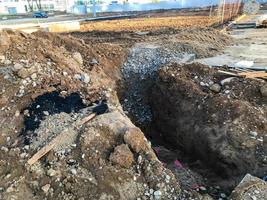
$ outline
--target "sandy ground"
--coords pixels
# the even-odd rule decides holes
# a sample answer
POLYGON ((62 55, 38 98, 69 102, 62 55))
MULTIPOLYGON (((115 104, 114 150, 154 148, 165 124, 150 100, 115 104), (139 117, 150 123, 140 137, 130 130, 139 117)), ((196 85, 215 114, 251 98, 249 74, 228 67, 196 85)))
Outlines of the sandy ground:
POLYGON ((87 22, 82 24, 81 26, 81 30, 84 31, 100 31, 98 30, 105 31, 143 31, 159 29, 170 28, 196 27, 204 27, 209 26, 211 25, 217 21, 217 17, 201 16, 177 16, 175 17, 168 17, 146 18, 128 19, 122 20, 118 20, 98 22, 87 22))

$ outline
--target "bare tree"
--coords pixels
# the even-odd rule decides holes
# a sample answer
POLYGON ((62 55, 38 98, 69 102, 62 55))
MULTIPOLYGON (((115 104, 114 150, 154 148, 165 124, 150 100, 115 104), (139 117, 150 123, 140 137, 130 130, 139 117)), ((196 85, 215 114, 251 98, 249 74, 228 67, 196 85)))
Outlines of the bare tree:
POLYGON ((42 8, 41 4, 41 0, 35 0, 37 8, 39 9, 37 10, 41 10, 42 8))
POLYGON ((29 9, 30 12, 34 11, 33 10, 33 0, 27 0, 29 9))

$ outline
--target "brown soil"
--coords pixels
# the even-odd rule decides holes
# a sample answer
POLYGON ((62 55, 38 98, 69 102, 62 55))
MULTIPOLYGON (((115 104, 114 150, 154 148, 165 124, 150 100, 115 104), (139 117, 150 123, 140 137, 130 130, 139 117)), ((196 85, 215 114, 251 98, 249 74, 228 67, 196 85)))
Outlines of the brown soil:
POLYGON ((118 20, 95 22, 84 22, 81 26, 81 31, 114 31, 118 32, 123 31, 142 31, 159 30, 171 28, 177 29, 187 27, 206 27, 211 25, 218 21, 218 17, 200 16, 176 16, 174 17, 166 17, 148 18, 144 18, 128 19, 118 20))

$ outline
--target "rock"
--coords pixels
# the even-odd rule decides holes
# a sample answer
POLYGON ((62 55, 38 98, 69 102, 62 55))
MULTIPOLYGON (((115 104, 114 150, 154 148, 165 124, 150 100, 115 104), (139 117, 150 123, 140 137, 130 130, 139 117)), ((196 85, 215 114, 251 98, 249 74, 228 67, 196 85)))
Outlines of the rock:
POLYGON ((263 97, 267 97, 267 84, 266 84, 260 88, 260 91, 263 97))
POLYGON ((75 74, 73 78, 77 80, 81 80, 82 78, 80 74, 75 74))
POLYGON ((47 111, 43 111, 43 114, 47 116, 49 116, 49 112, 47 111))
POLYGON ((232 200, 245 200, 258 199, 260 200, 267 199, 267 182, 264 181, 256 177, 252 176, 249 174, 247 174, 239 184, 233 191, 229 199, 232 200))
POLYGON ((81 80, 85 83, 86 83, 86 84, 90 82, 90 78, 88 74, 84 74, 81 76, 81 80))
POLYGON ((158 190, 154 192, 154 196, 156 200, 157 200, 161 199, 162 193, 160 190, 158 190))
POLYGON ((221 83, 221 85, 225 85, 230 83, 232 80, 236 79, 236 77, 230 77, 228 78, 227 78, 223 80, 219 83, 221 83))
POLYGON ((15 115, 15 117, 19 117, 20 115, 20 111, 18 110, 16 110, 15 115))
POLYGON ((23 68, 23 65, 19 63, 15 63, 14 67, 13 67, 15 71, 18 71, 23 68))
POLYGON ((90 65, 94 65, 98 64, 98 61, 94 58, 93 58, 90 63, 90 65))
POLYGON ((214 92, 219 93, 221 89, 221 86, 219 84, 215 83, 214 85, 213 83, 210 87, 210 90, 214 92))
POLYGON ((18 75, 19 77, 24 79, 28 77, 30 74, 28 70, 24 68, 23 68, 18 71, 18 75))
POLYGON ((204 87, 205 86, 207 85, 203 82, 200 82, 200 85, 204 87))
POLYGON ((50 188, 50 184, 47 184, 45 185, 41 188, 44 193, 47 194, 50 188))
POLYGON ((128 130, 127 130, 125 134, 124 135, 124 139, 125 143, 129 145, 132 150, 137 153, 138 153, 142 150, 144 151, 146 148, 146 143, 145 138, 143 134, 140 129, 136 128, 132 128, 128 130))
POLYGON ((110 156, 109 160, 115 164, 120 165, 122 167, 129 168, 131 167, 134 160, 133 154, 132 153, 128 146, 128 145, 123 144, 121 145, 116 147, 114 151, 110 156))
POLYGON ((13 63, 9 60, 7 59, 5 60, 4 61, 4 65, 9 65, 13 63))
POLYGON ((31 79, 35 80, 37 78, 37 74, 35 73, 34 72, 31 76, 31 79))
POLYGON ((67 77, 65 76, 68 76, 68 73, 64 71, 63 70, 63 74, 62 72, 63 76, 67 77))
POLYGON ((83 65, 83 60, 82 56, 79 52, 75 52, 73 55, 74 60, 80 65, 81 68, 83 65))
POLYGON ((6 147, 2 146, 1 149, 2 151, 7 152, 10 150, 6 147))
POLYGON ((253 137, 257 137, 258 135, 258 133, 254 131, 250 131, 250 133, 249 134, 253 137))
POLYGON ((48 170, 47 173, 48 176, 52 177, 57 175, 57 171, 52 169, 52 168, 48 170))
POLYGON ((73 168, 69 171, 74 175, 78 174, 77 173, 77 170, 73 168))
POLYGON ((5 60, 5 56, 4 55, 0 55, 0 61, 4 61, 5 60))

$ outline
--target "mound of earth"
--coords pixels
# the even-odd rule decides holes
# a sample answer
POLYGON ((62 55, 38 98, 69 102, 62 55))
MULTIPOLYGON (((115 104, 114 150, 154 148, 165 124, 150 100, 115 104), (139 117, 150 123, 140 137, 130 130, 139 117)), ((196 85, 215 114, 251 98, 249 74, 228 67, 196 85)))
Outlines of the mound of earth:
MULTIPOLYGON (((263 177, 266 173, 267 152, 266 133, 267 129, 266 122, 267 117, 266 98, 260 92, 260 88, 266 83, 258 80, 239 78, 227 78, 216 70, 200 64, 189 64, 181 65, 173 63, 165 66, 158 71, 158 76, 153 87, 150 97, 150 101, 152 108, 155 125, 166 141, 176 147, 180 147, 189 154, 194 156, 196 160, 202 160, 207 165, 211 166, 216 171, 219 176, 229 180, 238 180, 248 172, 259 177, 263 177)), ((226 185, 223 187, 231 187, 231 185, 226 185)))
POLYGON ((122 114, 116 91, 117 82, 120 78, 120 67, 124 58, 124 53, 120 54, 116 45, 100 44, 90 44, 71 36, 37 32, 33 34, 28 34, 7 30, 0 33, 1 46, 0 51, 0 76, 1 80, 0 87, 1 94, 0 99, 1 110, 0 115, 0 143, 1 147, 0 162, 0 199, 120 199, 173 199, 194 197, 201 200, 201 195, 197 193, 182 192, 178 181, 170 170, 166 169, 158 159, 141 130, 134 126, 126 115, 122 114), (31 156, 62 132, 66 133, 60 142, 65 144, 54 149, 32 166, 28 166, 27 162, 31 156), (99 116, 82 127, 74 124, 90 113, 90 107, 102 100, 108 101, 109 112, 99 116), (28 144, 24 143, 26 137, 28 144))

